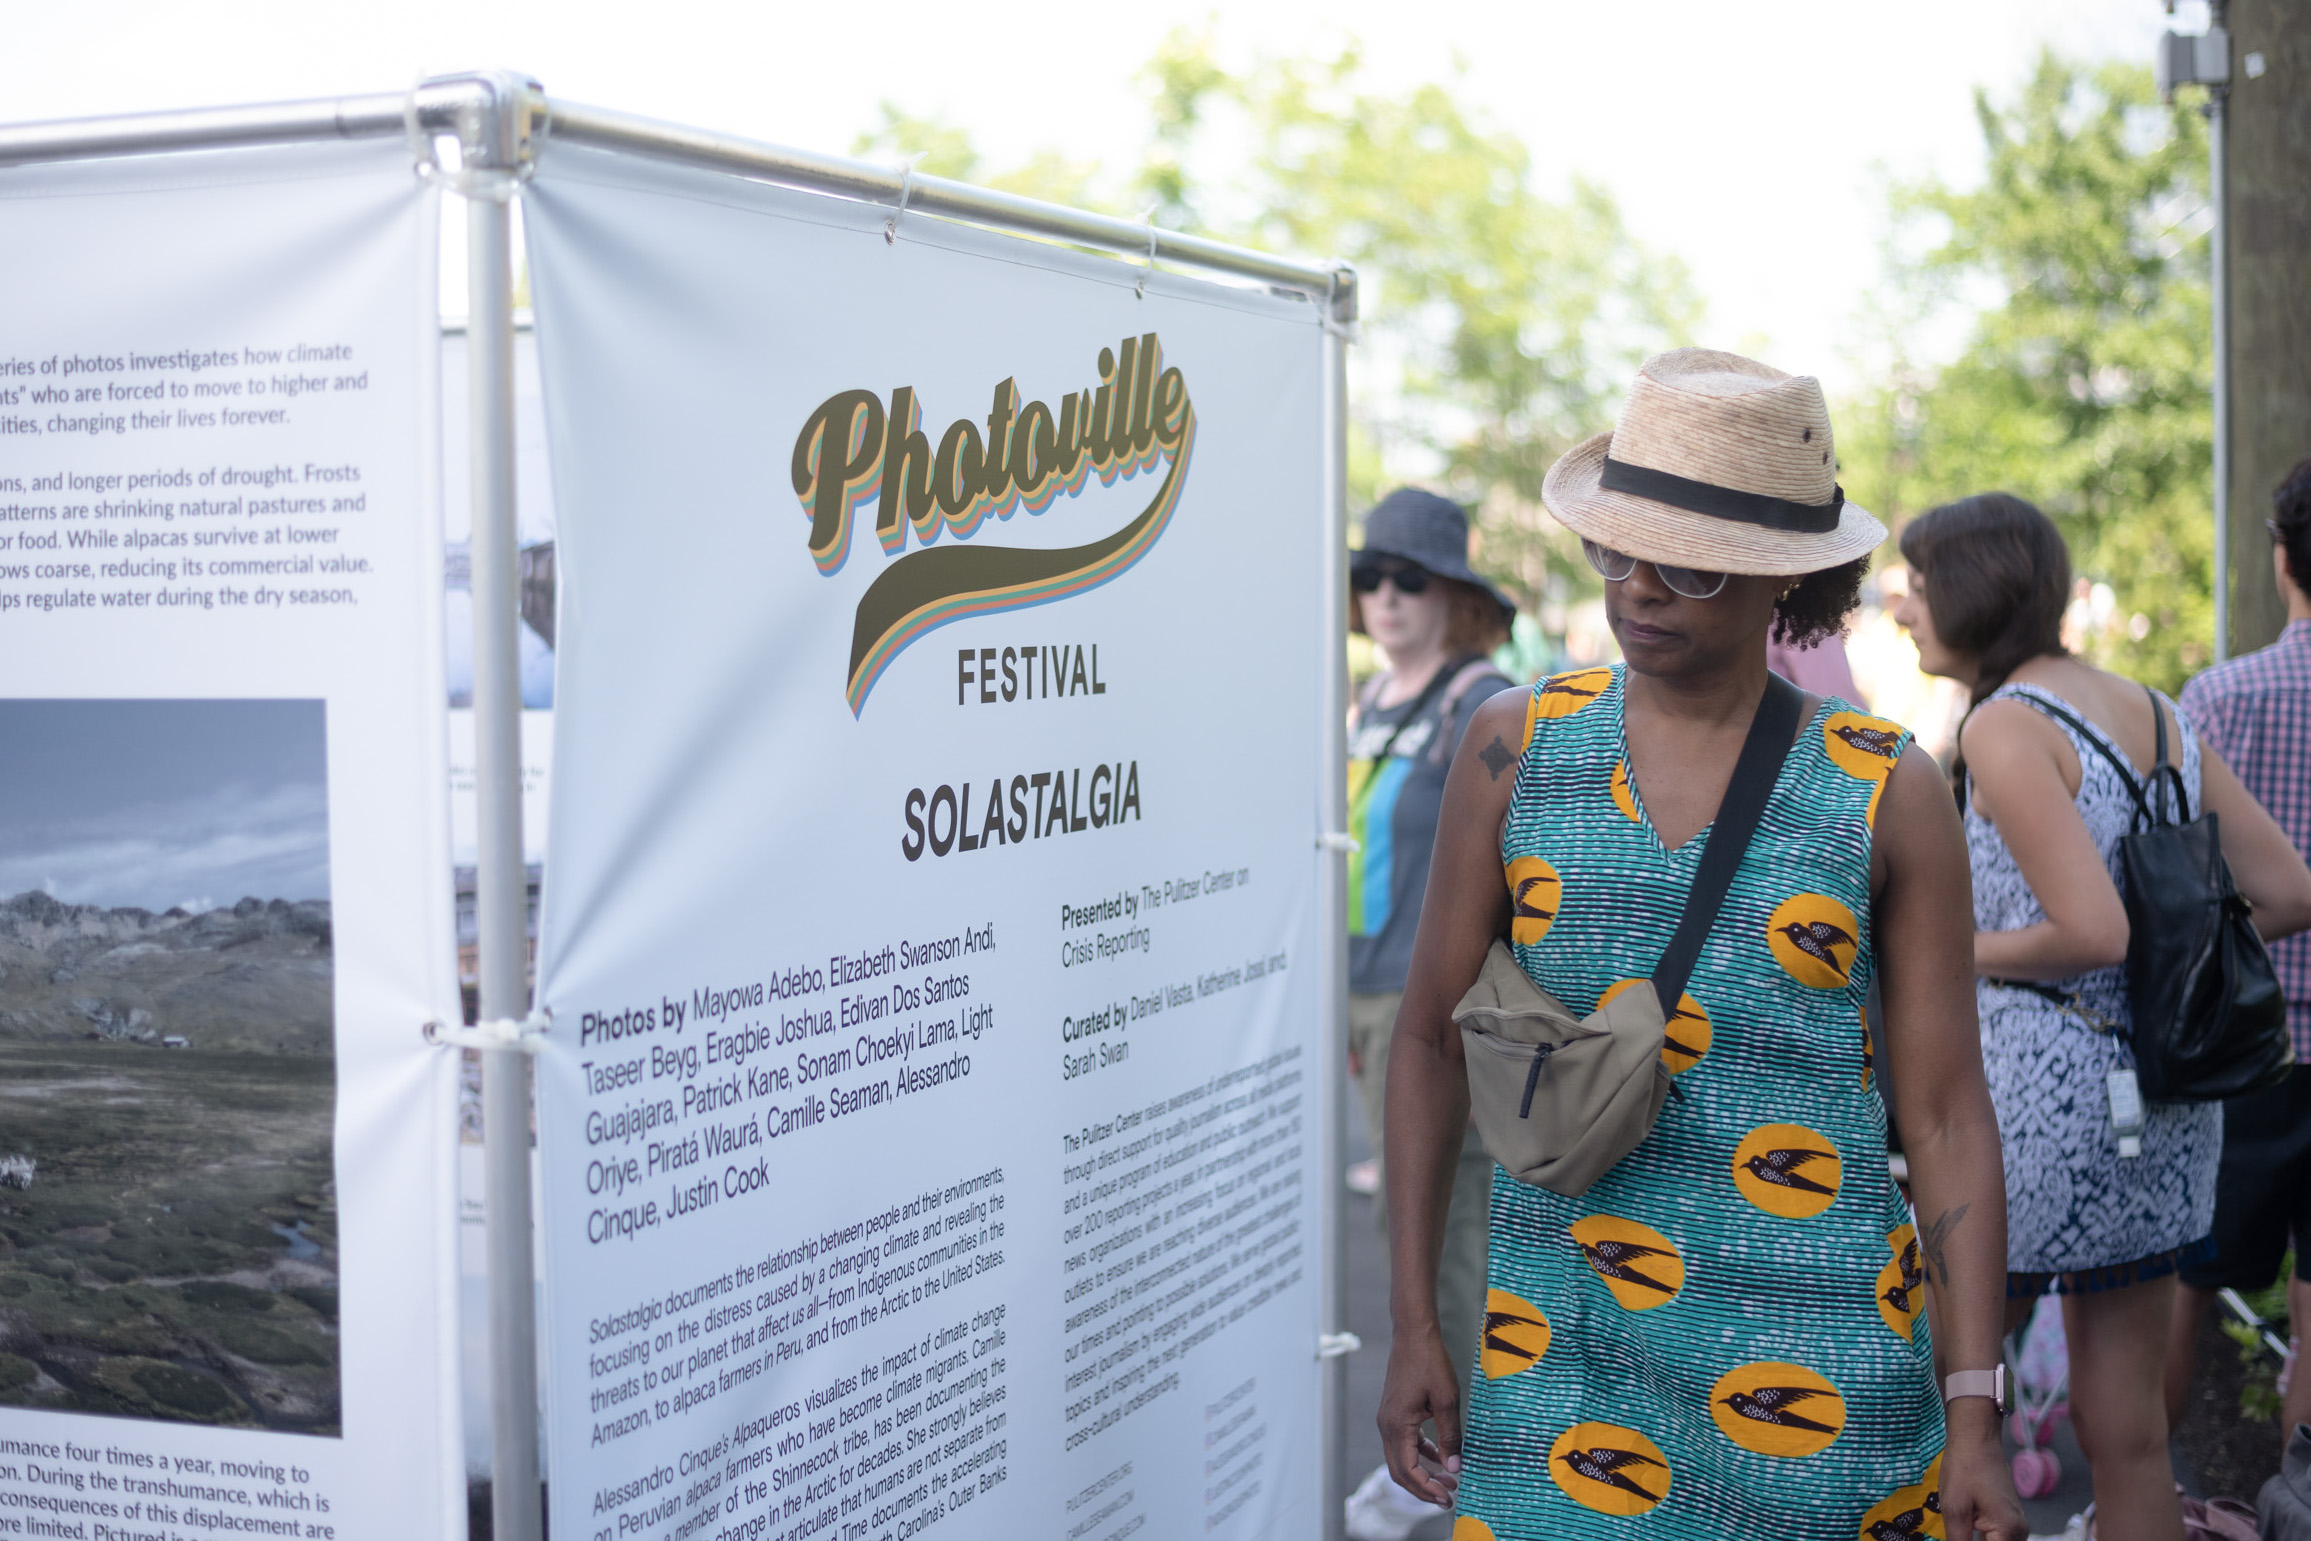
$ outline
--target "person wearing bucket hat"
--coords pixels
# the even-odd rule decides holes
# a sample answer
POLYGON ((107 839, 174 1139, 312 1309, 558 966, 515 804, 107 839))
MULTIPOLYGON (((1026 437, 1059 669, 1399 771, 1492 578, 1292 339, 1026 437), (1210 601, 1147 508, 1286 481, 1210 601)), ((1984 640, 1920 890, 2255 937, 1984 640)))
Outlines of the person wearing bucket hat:
MULTIPOLYGON (((1433 1501, 1456 1501, 1466 1536, 1868 1539, 1942 1533, 2025 1541, 2027 1530, 1998 1438, 2005 1205, 1998 1139, 1976 1040, 1966 848, 1941 774, 1901 727, 1775 679, 1765 663, 1768 635, 1801 646, 1840 628, 1884 527, 1843 495, 1820 385, 1732 354, 1688 348, 1646 362, 1614 430, 1574 447, 1546 475, 1543 500, 1599 571, 1624 664, 1559 675, 1480 706, 1450 773, 1425 905, 1392 1049, 1387 1109, 1394 1335, 1378 1422, 1395 1479, 1433 1501), (1435 1257, 1474 1073, 1453 1016, 1497 938, 1570 1019, 1682 973, 1658 1011, 1660 1050, 1637 1062, 1658 1109, 1621 1158, 1570 1194, 1494 1172, 1485 1344, 1464 1405, 1437 1327, 1435 1257), (1916 1196, 1916 1223, 1893 1185, 1860 1007, 1881 980, 1894 1095, 1916 1196), (1721 819, 1736 860, 1703 867, 1721 819)), ((1544 1106, 1580 1106, 1558 1081, 1544 1106)))
MULTIPOLYGON (((1374 640, 1387 666, 1360 690, 1348 732, 1349 832, 1355 843, 1348 860, 1349 982, 1348 1059, 1363 1101, 1377 1167, 1385 1164, 1381 1112, 1389 1040, 1413 945, 1450 760, 1478 704, 1513 684, 1486 656, 1504 640, 1513 605, 1468 565, 1468 521, 1462 507, 1432 492, 1406 486, 1390 493, 1365 517, 1364 544, 1351 561, 1351 623, 1374 640)), ((1457 1366, 1473 1358, 1483 1309, 1490 1162, 1471 1130, 1464 1141, 1444 1232, 1438 1304, 1446 1342, 1457 1366)), ((1349 1541, 1401 1541, 1435 1509, 1398 1488, 1383 1465, 1370 1473, 1349 1498, 1344 1522, 1349 1541)))

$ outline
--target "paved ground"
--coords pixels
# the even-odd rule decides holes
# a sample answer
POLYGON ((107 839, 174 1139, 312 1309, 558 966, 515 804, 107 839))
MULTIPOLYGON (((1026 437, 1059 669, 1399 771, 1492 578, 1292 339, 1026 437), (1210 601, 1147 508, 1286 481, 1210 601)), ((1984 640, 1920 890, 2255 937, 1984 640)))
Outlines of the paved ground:
MULTIPOLYGON (((1376 1201, 1351 1194, 1345 1212, 1347 1326, 1363 1339, 1363 1350, 1349 1358, 1347 1376, 1346 1458, 1342 1466, 1351 1487, 1381 1461, 1375 1420, 1390 1340, 1385 1242, 1376 1222, 1376 1201)), ((2083 1510, 2092 1496, 2086 1465, 2066 1420, 2052 1445, 2062 1465, 2062 1483, 2052 1495, 2024 1504, 2034 1532, 2058 1536, 2071 1516, 2083 1510)), ((1349 1111, 1344 1141, 1346 1162, 1353 1164, 1371 1154, 1353 1087, 1346 1099, 1349 1111)), ((1442 1516, 1415 1531, 1413 1541, 1445 1541, 1450 1531, 1449 1520, 1442 1516)), ((2193 1494, 2199 1489, 2177 1456, 2177 1476, 2193 1494)))

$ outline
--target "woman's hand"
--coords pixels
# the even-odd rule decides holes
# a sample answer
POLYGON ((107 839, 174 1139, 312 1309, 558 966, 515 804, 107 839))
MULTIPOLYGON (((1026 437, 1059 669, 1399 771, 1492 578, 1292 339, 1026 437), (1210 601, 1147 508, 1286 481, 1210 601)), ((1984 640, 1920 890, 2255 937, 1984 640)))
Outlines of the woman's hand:
POLYGON ((1996 1541, 2027 1541, 2030 1533, 2000 1440, 1997 1416, 1986 1398, 1963 1398, 1950 1406, 1947 1440, 1940 1474, 1940 1501, 1947 1534, 1955 1541, 1968 1541, 1976 1535, 1988 1535, 1996 1541))
POLYGON ((1423 1332, 1399 1332, 1393 1337, 1377 1421, 1387 1464, 1394 1481, 1415 1495, 1447 1508, 1453 1503, 1460 1472, 1461 1407, 1458 1381, 1434 1321, 1423 1332), (1433 1420, 1436 1430, 1435 1442, 1422 1436, 1423 1425, 1433 1420))

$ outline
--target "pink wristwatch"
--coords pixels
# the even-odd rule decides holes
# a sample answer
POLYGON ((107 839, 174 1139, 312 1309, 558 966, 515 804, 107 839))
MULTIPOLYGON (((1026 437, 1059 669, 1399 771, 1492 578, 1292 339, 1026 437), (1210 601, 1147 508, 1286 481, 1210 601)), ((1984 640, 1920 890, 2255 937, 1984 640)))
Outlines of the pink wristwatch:
POLYGON ((1945 1403, 1967 1397, 1986 1397, 1991 1399, 1999 1415, 2003 1417, 2012 1411, 2005 1365, 2001 1363, 1995 1369, 1952 1372, 1944 1381, 1945 1403))

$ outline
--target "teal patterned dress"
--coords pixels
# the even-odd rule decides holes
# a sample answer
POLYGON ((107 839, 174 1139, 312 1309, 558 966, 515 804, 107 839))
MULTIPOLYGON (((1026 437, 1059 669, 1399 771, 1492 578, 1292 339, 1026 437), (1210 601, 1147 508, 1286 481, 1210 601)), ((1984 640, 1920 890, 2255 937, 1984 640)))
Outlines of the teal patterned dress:
MULTIPOLYGON (((1937 1485, 1944 1424, 1934 1386, 1917 1237, 1886 1168, 1885 1127, 1861 1012, 1876 960, 1869 893, 1873 815, 1908 733, 1832 698, 1818 709, 1793 747, 1669 1028, 1663 1054, 1676 1086, 1647 1141, 1577 1199, 1524 1185, 1495 1169, 1486 1332, 1472 1389, 1454 1541, 1561 1541, 1582 1537, 1884 1541, 1943 1534, 1937 1485)), ((1708 834, 1669 852, 1654 832, 1626 768, 1623 670, 1599 668, 1541 680, 1528 697, 1524 755, 1502 848, 1516 953, 1525 970, 1578 1015, 1653 970, 1676 924, 1708 834)))

